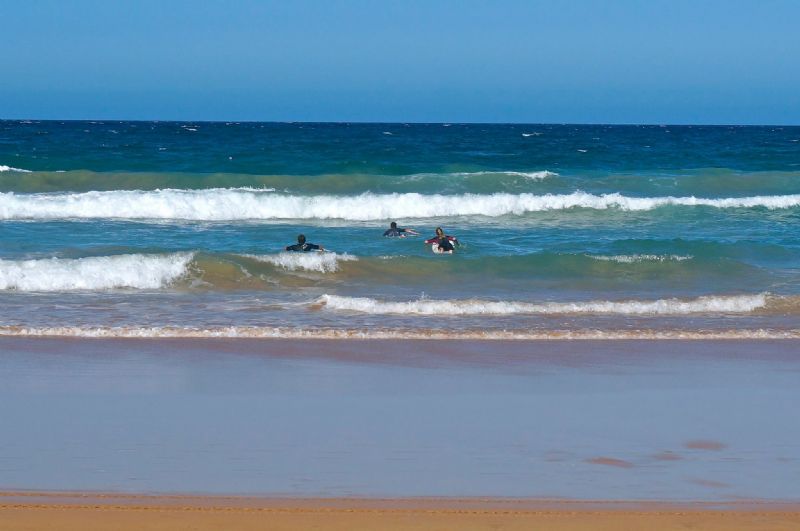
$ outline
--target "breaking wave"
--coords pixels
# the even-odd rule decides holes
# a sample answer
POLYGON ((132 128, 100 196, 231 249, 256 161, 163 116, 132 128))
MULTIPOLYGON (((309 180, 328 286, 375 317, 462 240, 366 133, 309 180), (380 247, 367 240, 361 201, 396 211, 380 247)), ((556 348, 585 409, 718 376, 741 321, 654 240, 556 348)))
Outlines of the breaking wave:
POLYGON ((754 295, 726 296, 705 296, 687 300, 675 298, 652 300, 555 302, 535 303, 508 301, 462 300, 436 300, 422 299, 405 302, 392 302, 360 297, 348 297, 325 294, 315 302, 326 309, 374 314, 437 315, 506 315, 529 314, 597 314, 632 315, 678 315, 712 313, 749 313, 767 306, 768 295, 763 293, 754 295))
POLYGON ((239 188, 187 190, 170 189, 149 191, 119 191, 47 194, 26 194, 0 193, 0 219, 63 219, 68 218, 217 220, 338 219, 357 221, 465 216, 483 216, 492 217, 577 208, 604 210, 643 211, 668 206, 728 208, 753 208, 782 209, 800 206, 800 194, 730 198, 664 197, 629 197, 618 193, 597 195, 578 191, 568 194, 518 194, 498 193, 486 195, 470 194, 452 195, 408 193, 376 194, 368 193, 352 196, 320 195, 288 195, 266 190, 239 188))
POLYGON ((32 173, 30 172, 32 171, 23 169, 12 167, 5 165, 0 165, 0 172, 11 172, 28 173, 32 173))
POLYGON ((299 270, 314 271, 322 273, 329 273, 339 271, 339 261, 356 261, 357 257, 347 254, 339 254, 332 252, 291 253, 287 252, 283 253, 264 255, 255 255, 249 254, 241 255, 262 262, 268 263, 289 271, 295 271, 299 270))
POLYGON ((181 277, 187 272, 187 267, 193 258, 194 253, 176 253, 168 255, 151 255, 137 254, 71 259, 53 258, 33 260, 0 260, 0 290, 31 291, 47 292, 52 291, 91 290, 101 290, 125 288, 142 289, 156 289, 165 287, 181 277))
POLYGON ((525 172, 517 171, 489 171, 467 172, 455 172, 448 175, 451 175, 463 177, 476 176, 499 175, 515 177, 522 177, 531 180, 542 180, 547 178, 560 176, 558 173, 546 170, 542 170, 540 171, 525 172))

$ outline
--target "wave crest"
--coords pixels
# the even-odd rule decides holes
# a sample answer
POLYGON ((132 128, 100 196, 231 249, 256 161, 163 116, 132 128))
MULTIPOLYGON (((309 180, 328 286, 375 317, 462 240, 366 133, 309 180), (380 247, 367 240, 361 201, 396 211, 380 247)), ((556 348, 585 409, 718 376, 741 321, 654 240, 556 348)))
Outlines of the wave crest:
POLYGON ((618 193, 598 195, 577 191, 569 194, 518 194, 498 193, 487 195, 472 194, 452 195, 408 193, 377 194, 365 193, 354 196, 317 195, 313 196, 287 195, 265 190, 231 189, 124 191, 20 195, 12 193, 0 193, 0 219, 53 219, 76 218, 139 219, 171 219, 216 221, 254 219, 339 219, 357 221, 465 216, 487 216, 522 215, 533 212, 581 208, 603 210, 644 211, 666 206, 702 206, 718 208, 755 208, 782 209, 800 206, 800 194, 791 195, 709 199, 692 197, 628 197, 618 193))
POLYGON ((268 263, 289 271, 295 271, 299 270, 314 271, 321 273, 329 273, 339 271, 339 261, 356 261, 357 257, 347 254, 339 254, 332 252, 322 252, 292 253, 287 252, 278 254, 264 255, 255 255, 249 254, 241 255, 262 262, 268 263))
POLYGON ((531 180, 542 180, 547 178, 560 176, 558 173, 547 170, 541 170, 539 171, 524 172, 520 171, 488 171, 466 172, 458 172, 442 175, 451 175, 463 177, 478 176, 499 175, 515 177, 522 177, 531 180))
POLYGON ((72 259, 53 258, 33 260, 0 260, 0 290, 31 291, 45 291, 101 290, 122 288, 145 289, 158 289, 169 285, 187 272, 187 267, 193 258, 194 253, 176 253, 168 255, 148 255, 138 254, 72 259))
POLYGON ((0 172, 10 172, 27 173, 31 173, 31 171, 29 170, 18 168, 12 167, 5 165, 0 165, 0 172))

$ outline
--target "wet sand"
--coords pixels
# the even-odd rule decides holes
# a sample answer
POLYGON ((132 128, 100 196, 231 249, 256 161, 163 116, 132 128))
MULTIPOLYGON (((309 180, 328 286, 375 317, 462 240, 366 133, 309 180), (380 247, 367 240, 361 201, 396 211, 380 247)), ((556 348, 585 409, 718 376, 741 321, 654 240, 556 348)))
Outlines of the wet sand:
POLYGON ((798 529, 800 427, 796 421, 796 404, 800 402, 800 341, 585 341, 493 342, 261 340, 203 340, 0 338, 0 490, 0 529, 139 529, 212 528, 329 529, 739 529, 798 529), (77 491, 90 495, 40 494, 31 491, 77 491))
POLYGON ((352 530, 417 530, 422 531, 448 529, 471 530, 520 530, 543 529, 558 531, 639 529, 664 530, 682 529, 713 530, 745 529, 794 530, 800 526, 800 506, 793 504, 750 502, 695 504, 576 502, 552 500, 452 499, 291 499, 232 497, 151 496, 52 493, 7 493, 0 493, 0 530, 55 529, 65 531, 104 530, 159 530, 192 529, 196 530, 237 529, 303 530, 308 529, 352 530))

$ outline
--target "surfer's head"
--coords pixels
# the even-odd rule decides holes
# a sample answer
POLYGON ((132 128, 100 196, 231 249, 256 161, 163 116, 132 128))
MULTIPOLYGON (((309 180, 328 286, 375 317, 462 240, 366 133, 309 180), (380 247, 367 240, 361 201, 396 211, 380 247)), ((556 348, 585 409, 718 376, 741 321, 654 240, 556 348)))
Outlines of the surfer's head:
POLYGON ((444 235, 443 229, 441 227, 437 227, 435 231, 438 238, 439 237, 443 237, 444 235))
POLYGON ((299 244, 303 244, 306 242, 306 238, 303 234, 299 234, 301 235, 298 235, 297 240, 299 244))
POLYGON ((390 223, 390 228, 395 229, 397 228, 397 223, 393 221, 393 222, 390 223))

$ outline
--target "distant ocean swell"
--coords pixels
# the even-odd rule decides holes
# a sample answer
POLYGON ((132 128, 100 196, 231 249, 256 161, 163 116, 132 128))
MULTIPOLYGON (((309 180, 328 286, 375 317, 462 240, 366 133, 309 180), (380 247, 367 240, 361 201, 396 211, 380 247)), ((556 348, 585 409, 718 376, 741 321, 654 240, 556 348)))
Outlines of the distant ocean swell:
POLYGON ((480 171, 431 172, 393 175, 358 173, 298 175, 264 175, 240 173, 127 172, 123 171, 101 172, 82 170, 33 171, 0 164, 0 191, 30 193, 73 192, 130 190, 188 189, 193 190, 231 188, 276 189, 286 191, 322 194, 326 193, 355 194, 368 191, 395 192, 434 192, 446 188, 452 190, 487 192, 498 192, 523 188, 528 185, 559 177, 558 173, 547 170, 523 171, 488 170, 480 171))
POLYGON ((469 216, 497 217, 511 215, 520 216, 527 213, 581 208, 599 210, 646 211, 664 207, 708 207, 721 209, 748 208, 784 209, 800 207, 800 194, 767 196, 712 198, 684 197, 633 197, 614 193, 597 195, 578 191, 567 194, 467 194, 453 195, 406 193, 381 194, 365 193, 353 196, 319 195, 311 196, 289 195, 267 190, 243 189, 124 191, 47 194, 26 194, 0 193, 0 219, 137 219, 223 221, 229 220, 332 219, 360 221, 469 216))
POLYGON ((194 327, 138 327, 134 326, 118 327, 43 327, 0 326, 0 336, 25 337, 133 338, 185 338, 250 339, 270 338, 281 339, 382 340, 429 340, 516 341, 623 340, 773 340, 800 339, 800 329, 789 329, 785 330, 764 328, 715 330, 677 329, 636 329, 614 330, 583 329, 575 330, 510 331, 504 330, 456 330, 450 331, 423 329, 377 329, 261 327, 237 326, 198 328, 194 327))

